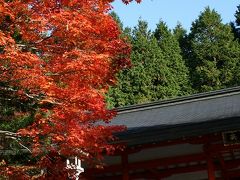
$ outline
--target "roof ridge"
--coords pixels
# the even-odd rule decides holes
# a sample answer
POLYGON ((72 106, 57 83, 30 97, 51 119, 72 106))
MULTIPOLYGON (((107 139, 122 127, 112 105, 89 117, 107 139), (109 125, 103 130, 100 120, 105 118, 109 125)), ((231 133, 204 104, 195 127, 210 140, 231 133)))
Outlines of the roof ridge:
POLYGON ((204 100, 221 97, 224 96, 228 96, 233 94, 240 93, 240 86, 236 86, 236 87, 227 88, 213 91, 195 94, 189 96, 185 96, 174 98, 169 99, 165 100, 161 100, 148 103, 134 105, 124 106, 126 107, 115 108, 115 109, 118 113, 119 114, 131 111, 131 112, 134 111, 141 110, 152 109, 156 108, 160 106, 164 107, 165 106, 177 105, 178 104, 186 103, 199 100, 204 100))

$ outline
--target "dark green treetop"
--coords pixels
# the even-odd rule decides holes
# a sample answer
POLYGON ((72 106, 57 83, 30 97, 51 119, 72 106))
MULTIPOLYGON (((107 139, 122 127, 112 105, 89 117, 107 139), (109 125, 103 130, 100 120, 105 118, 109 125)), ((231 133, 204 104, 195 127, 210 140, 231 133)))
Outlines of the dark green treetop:
POLYGON ((186 47, 188 42, 187 41, 187 30, 183 28, 182 24, 179 21, 176 26, 173 30, 173 34, 177 40, 181 49, 181 54, 183 58, 184 59, 185 59, 184 56, 185 58, 186 47))
POLYGON ((235 81, 236 72, 237 64, 239 64, 240 56, 240 51, 238 42, 234 41, 234 36, 232 32, 229 24, 223 24, 220 16, 215 10, 211 10, 208 6, 193 23, 188 38, 189 45, 188 50, 188 56, 187 63, 190 70, 192 83, 197 92, 203 92, 227 87, 239 84, 239 80, 235 81))
POLYGON ((189 73, 184 61, 182 57, 182 54, 178 39, 178 38, 182 38, 182 41, 185 36, 186 31, 182 28, 177 29, 180 31, 175 31, 176 34, 173 33, 171 31, 163 21, 160 21, 157 25, 157 27, 155 31, 154 30, 154 35, 158 42, 158 44, 163 53, 164 62, 166 63, 166 66, 168 74, 167 80, 168 84, 167 86, 170 92, 172 93, 167 96, 170 97, 185 95, 190 94, 192 91, 190 85, 189 77, 189 73))
POLYGON ((179 22, 178 22, 176 26, 173 30, 173 34, 178 41, 181 42, 187 34, 187 30, 183 28, 182 24, 179 22))
POLYGON ((235 16, 236 20, 235 21, 237 26, 240 26, 240 5, 237 6, 237 12, 236 10, 235 16))
POLYGON ((239 41, 240 43, 240 4, 239 6, 238 4, 237 9, 234 16, 235 16, 235 22, 231 22, 231 27, 232 25, 233 32, 235 36, 235 39, 236 37, 239 41))

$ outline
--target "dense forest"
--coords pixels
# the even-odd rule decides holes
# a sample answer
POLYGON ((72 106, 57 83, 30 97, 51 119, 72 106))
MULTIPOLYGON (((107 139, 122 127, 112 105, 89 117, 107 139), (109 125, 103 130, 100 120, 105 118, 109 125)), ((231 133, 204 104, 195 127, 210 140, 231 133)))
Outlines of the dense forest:
POLYGON ((189 32, 179 23, 174 29, 170 29, 161 19, 153 31, 149 30, 147 22, 140 19, 134 28, 125 27, 118 16, 114 11, 111 14, 114 20, 118 23, 119 27, 122 31, 122 38, 131 43, 132 48, 132 52, 131 56, 132 66, 121 71, 117 76, 118 84, 110 88, 107 97, 107 101, 110 108, 143 103, 170 98, 215 90, 240 85, 240 5, 236 8, 235 17, 235 21, 225 24, 222 22, 221 15, 214 10, 207 7, 201 12, 197 19, 193 22, 189 32))

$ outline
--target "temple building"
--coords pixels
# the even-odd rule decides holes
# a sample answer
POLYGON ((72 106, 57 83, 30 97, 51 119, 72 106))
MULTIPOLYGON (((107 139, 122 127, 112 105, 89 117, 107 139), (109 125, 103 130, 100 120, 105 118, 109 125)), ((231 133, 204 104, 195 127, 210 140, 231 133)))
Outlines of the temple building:
POLYGON ((111 156, 106 156, 104 160, 105 168, 99 169, 89 168, 85 169, 84 177, 87 179, 100 180, 192 180, 234 180, 240 179, 240 87, 225 89, 211 92, 198 94, 190 96, 144 104, 125 107, 117 109, 118 115, 111 122, 112 125, 125 125, 127 130, 116 135, 118 139, 117 143, 125 145, 126 148, 122 151, 117 152, 111 156))

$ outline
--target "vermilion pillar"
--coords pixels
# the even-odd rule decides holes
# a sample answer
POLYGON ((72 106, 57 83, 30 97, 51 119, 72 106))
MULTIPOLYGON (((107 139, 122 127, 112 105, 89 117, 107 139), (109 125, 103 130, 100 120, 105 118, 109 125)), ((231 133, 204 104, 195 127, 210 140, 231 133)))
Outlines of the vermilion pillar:
POLYGON ((222 176, 224 180, 229 180, 229 178, 227 174, 227 170, 225 164, 223 156, 220 154, 218 156, 219 162, 220 160, 221 170, 222 176))
POLYGON ((215 170, 212 154, 210 148, 210 143, 209 145, 208 143, 203 146, 203 151, 205 152, 207 164, 208 176, 208 180, 213 180, 217 179, 215 177, 215 170))
POLYGON ((213 161, 211 156, 207 155, 207 159, 208 173, 208 180, 215 180, 216 179, 215 176, 215 169, 213 161))

